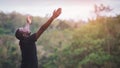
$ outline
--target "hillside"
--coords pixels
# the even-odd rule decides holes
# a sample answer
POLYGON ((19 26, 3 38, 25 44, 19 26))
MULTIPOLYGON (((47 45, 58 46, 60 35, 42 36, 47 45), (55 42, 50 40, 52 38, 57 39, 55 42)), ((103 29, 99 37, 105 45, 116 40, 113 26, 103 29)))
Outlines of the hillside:
MULTIPOLYGON (((104 16, 98 17, 94 20, 89 20, 89 21, 85 23, 82 21, 74 22, 76 21, 68 20, 64 20, 56 19, 42 35, 36 44, 37 44, 37 48, 39 64, 39 68, 41 67, 44 68, 118 68, 120 67, 119 62, 120 64, 120 58, 119 60, 120 54, 120 26, 120 15, 118 15, 114 17, 106 17, 104 16)), ((15 38, 14 34, 17 28, 22 26, 25 24, 26 20, 26 15, 21 14, 16 12, 8 13, 0 12, 0 68, 19 68, 21 61, 21 55, 18 43, 19 41, 15 38)), ((33 16, 32 22, 33 20, 33 22, 31 26, 32 33, 36 32, 40 27, 42 25, 47 21, 49 17, 44 17, 33 16)))

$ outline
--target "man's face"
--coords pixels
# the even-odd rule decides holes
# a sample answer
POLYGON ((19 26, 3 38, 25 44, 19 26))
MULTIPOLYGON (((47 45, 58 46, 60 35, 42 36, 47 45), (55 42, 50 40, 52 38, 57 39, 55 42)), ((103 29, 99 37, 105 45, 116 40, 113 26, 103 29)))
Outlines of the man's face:
POLYGON ((28 33, 29 32, 25 32, 21 31, 21 32, 24 38, 25 37, 29 37, 30 36, 30 32, 28 33))

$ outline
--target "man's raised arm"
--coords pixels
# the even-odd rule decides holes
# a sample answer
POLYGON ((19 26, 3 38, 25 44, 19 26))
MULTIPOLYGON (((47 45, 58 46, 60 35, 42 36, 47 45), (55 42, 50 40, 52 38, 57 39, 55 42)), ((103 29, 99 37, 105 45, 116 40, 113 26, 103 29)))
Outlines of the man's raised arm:
POLYGON ((45 31, 55 18, 56 18, 61 14, 61 10, 63 9, 59 8, 56 10, 54 10, 53 14, 47 22, 41 26, 41 27, 36 33, 36 38, 37 40, 44 31, 45 31))

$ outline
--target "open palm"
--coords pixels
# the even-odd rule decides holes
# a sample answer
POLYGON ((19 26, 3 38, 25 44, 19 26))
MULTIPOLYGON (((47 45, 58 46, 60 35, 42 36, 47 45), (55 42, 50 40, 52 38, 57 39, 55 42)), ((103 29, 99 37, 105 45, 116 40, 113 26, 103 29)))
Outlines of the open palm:
POLYGON ((61 13, 62 9, 60 8, 56 9, 58 10, 54 10, 52 17, 53 18, 57 18, 61 13))

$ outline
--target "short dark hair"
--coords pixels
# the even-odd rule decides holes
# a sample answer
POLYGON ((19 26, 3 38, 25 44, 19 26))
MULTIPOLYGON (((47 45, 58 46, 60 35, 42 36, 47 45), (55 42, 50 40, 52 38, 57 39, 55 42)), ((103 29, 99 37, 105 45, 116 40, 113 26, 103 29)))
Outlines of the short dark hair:
POLYGON ((17 29, 15 33, 16 38, 20 40, 23 38, 22 32, 18 29, 17 29))

